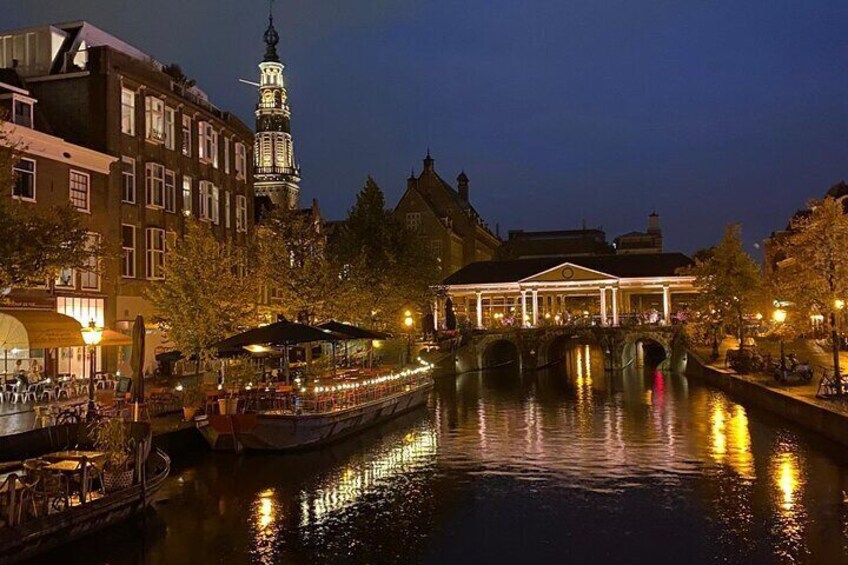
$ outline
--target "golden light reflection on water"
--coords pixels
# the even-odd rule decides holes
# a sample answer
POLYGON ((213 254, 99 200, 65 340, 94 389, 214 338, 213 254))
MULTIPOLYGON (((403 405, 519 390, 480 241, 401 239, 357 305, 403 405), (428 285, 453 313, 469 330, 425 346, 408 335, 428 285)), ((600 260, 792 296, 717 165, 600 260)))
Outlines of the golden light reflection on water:
POLYGON ((350 466, 325 481, 319 488, 300 491, 300 527, 322 523, 334 514, 349 507, 367 493, 399 476, 406 474, 431 461, 438 448, 438 440, 435 431, 429 429, 407 433, 400 444, 363 462, 358 466, 350 466))
POLYGON ((748 418, 745 409, 740 405, 731 403, 721 396, 713 395, 710 400, 710 455, 716 463, 728 466, 744 479, 753 480, 755 476, 748 418))
POLYGON ((777 541, 774 553, 784 559, 790 560, 802 552, 805 544, 804 535, 807 513, 801 499, 804 487, 804 481, 800 459, 792 447, 782 445, 779 450, 773 454, 770 463, 770 470, 774 487, 774 499, 777 510, 777 519, 774 527, 777 541))
POLYGON ((253 537, 253 545, 252 550, 257 562, 264 564, 277 563, 277 540, 282 528, 282 520, 280 516, 280 506, 275 489, 266 489, 258 493, 251 506, 251 526, 253 537))

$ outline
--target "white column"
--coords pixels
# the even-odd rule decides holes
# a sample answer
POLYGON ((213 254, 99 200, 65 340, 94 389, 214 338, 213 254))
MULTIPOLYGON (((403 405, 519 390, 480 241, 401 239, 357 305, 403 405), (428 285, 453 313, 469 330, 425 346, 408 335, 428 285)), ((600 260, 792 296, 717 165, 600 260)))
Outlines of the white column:
POLYGON ((433 317, 434 329, 438 331, 439 329, 439 318, 440 300, 438 297, 434 300, 433 311, 433 317))
POLYGON ((606 327, 607 323, 607 314, 606 287, 600 287, 600 311, 601 325, 606 327))
POLYGON ((532 313, 532 324, 535 328, 538 324, 538 290, 534 289, 532 291, 533 308, 532 313))
POLYGON ((618 298, 618 293, 619 289, 616 287, 612 287, 612 306, 613 326, 619 326, 618 298))
POLYGON ((663 286, 663 319, 665 323, 670 323, 670 315, 671 301, 670 288, 667 286, 663 286))
POLYGON ((524 328, 527 324, 526 319, 526 291, 521 289, 520 294, 520 326, 524 328))
POLYGON ((483 329, 482 304, 482 292, 477 291, 476 294, 476 307, 477 329, 483 329))

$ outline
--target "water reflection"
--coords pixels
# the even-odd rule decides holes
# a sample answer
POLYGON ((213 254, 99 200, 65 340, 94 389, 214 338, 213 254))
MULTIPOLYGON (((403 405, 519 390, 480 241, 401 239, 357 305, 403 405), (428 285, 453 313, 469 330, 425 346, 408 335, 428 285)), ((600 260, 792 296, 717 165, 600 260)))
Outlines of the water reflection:
POLYGON ((304 454, 225 456, 203 453, 194 468, 176 472, 168 487, 172 501, 157 508, 161 530, 147 529, 148 535, 106 536, 110 543, 82 543, 72 551, 90 563, 170 563, 194 561, 237 563, 437 563, 476 562, 561 562, 564 554, 575 562, 649 562, 702 563, 845 562, 848 524, 840 493, 848 465, 842 452, 808 437, 781 421, 744 408, 721 393, 654 367, 632 367, 617 373, 604 373, 599 350, 582 344, 569 349, 561 366, 534 374, 519 374, 513 369, 465 375, 438 384, 429 407, 373 431, 319 451, 304 454))

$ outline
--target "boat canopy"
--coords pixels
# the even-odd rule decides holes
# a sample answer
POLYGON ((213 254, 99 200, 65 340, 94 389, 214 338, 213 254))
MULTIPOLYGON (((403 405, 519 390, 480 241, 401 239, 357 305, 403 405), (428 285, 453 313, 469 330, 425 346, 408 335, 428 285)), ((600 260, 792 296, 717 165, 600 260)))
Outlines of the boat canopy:
POLYGON ((81 332, 82 326, 76 319, 51 310, 0 309, 0 349, 43 349, 85 346, 81 332))
POLYGON ((346 340, 356 340, 360 339, 367 340, 384 340, 389 338, 388 334, 367 329, 333 320, 317 325, 318 328, 325 329, 344 336, 346 340))
POLYGON ((237 353, 244 354, 244 347, 260 345, 273 348, 286 347, 305 343, 318 342, 333 342, 343 340, 347 338, 330 330, 288 321, 281 321, 248 330, 239 334, 230 337, 211 346, 221 355, 237 353))

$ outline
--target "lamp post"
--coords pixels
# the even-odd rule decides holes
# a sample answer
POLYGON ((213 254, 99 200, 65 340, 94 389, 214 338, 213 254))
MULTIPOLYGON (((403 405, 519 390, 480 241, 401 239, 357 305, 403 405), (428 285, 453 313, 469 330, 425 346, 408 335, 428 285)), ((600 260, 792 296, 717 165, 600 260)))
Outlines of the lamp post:
MULTIPOLYGON (((784 337, 782 331, 780 334, 780 370, 782 375, 785 375, 786 369, 786 362, 784 344, 784 337)), ((787 313, 785 309, 779 308, 773 312, 772 319, 778 324, 782 326, 786 319, 787 313)))
POLYGON ((414 319, 412 318, 412 314, 410 310, 405 310, 404 315, 403 324, 406 330, 407 336, 406 359, 405 358, 407 364, 411 356, 411 342, 412 328, 414 324, 414 319))
POLYGON ((94 397, 96 365, 96 347, 100 344, 102 337, 102 328, 98 327, 93 319, 91 320, 87 327, 83 328, 81 333, 90 355, 89 393, 88 406, 86 416, 86 420, 91 421, 95 417, 96 411, 96 406, 94 397))

